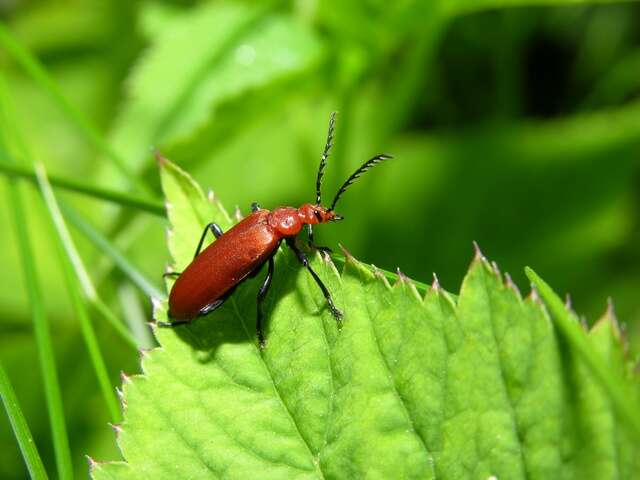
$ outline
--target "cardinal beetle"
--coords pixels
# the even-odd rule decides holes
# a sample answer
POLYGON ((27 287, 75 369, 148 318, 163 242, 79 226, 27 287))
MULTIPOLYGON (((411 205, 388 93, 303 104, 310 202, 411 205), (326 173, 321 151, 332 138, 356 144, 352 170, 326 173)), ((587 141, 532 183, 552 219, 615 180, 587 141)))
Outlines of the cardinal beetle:
POLYGON ((293 207, 279 207, 271 211, 259 207, 257 203, 252 204, 252 213, 225 233, 217 224, 211 223, 206 226, 199 240, 193 260, 182 273, 174 272, 164 275, 174 275, 178 277, 169 294, 169 322, 159 322, 159 326, 174 326, 189 323, 198 317, 206 315, 219 308, 243 281, 258 274, 264 264, 268 263, 267 274, 257 294, 257 336, 261 347, 264 347, 262 303, 271 284, 274 270, 274 256, 283 239, 311 275, 324 295, 332 315, 339 321, 342 316, 341 311, 336 307, 328 290, 311 266, 306 255, 295 245, 295 236, 307 225, 309 247, 330 252, 327 247, 317 247, 313 241, 313 225, 340 220, 344 218, 334 212, 336 204, 343 193, 359 176, 391 155, 379 154, 367 161, 348 178, 337 192, 329 209, 321 205, 321 185, 324 171, 333 141, 335 117, 335 112, 330 115, 328 134, 316 177, 316 203, 303 205, 297 209, 293 207), (217 239, 201 252, 207 231, 211 231, 217 239))

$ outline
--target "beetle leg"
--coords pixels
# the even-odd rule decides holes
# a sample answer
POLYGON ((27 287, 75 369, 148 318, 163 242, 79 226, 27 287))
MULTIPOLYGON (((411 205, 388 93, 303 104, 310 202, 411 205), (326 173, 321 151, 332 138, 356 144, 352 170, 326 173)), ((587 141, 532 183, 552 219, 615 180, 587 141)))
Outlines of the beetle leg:
POLYGON ((207 231, 211 231, 217 240, 223 233, 222 229, 214 222, 208 224, 204 229, 200 239, 194 255, 194 260, 198 256, 202 248, 203 243, 207 233, 207 231))
POLYGON ((262 303, 271 285, 274 269, 274 262, 273 257, 270 257, 268 261, 268 271, 263 283, 260 288, 257 297, 257 310, 256 331, 261 349, 265 347, 265 341, 262 326, 263 311, 262 310, 262 303))
POLYGON ((198 317, 207 315, 212 312, 214 311, 222 305, 228 297, 228 295, 225 295, 224 297, 217 300, 207 305, 200 310, 198 314, 198 317))
POLYGON ((343 314, 334 304, 330 293, 322 281, 311 267, 306 256, 295 244, 294 238, 287 238, 286 241, 287 245, 296 255, 300 262, 310 273, 321 290, 326 300, 330 310, 335 319, 339 322, 341 319, 343 314))
POLYGON ((309 248, 321 251, 322 252, 329 253, 333 253, 332 249, 328 247, 323 246, 319 246, 314 243, 313 232, 313 228, 311 224, 307 224, 308 238, 308 244, 309 248))
POLYGON ((258 212, 257 211, 261 208, 259 204, 257 202, 253 202, 251 205, 251 209, 252 213, 258 212))
POLYGON ((192 319, 186 320, 182 320, 170 322, 156 321, 156 325, 160 327, 173 327, 188 324, 192 322, 198 318, 209 314, 214 311, 222 305, 233 292, 235 289, 235 287, 229 291, 221 298, 207 305, 201 309, 196 317, 192 319))

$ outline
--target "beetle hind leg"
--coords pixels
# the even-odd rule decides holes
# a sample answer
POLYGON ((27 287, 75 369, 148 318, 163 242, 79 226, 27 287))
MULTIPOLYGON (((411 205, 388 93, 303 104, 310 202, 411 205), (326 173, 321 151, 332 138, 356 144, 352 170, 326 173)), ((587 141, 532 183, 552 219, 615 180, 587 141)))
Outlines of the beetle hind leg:
POLYGON ((194 260, 198 256, 202 248, 203 243, 205 238, 208 231, 211 231, 216 239, 220 238, 224 233, 220 226, 213 222, 206 225, 204 229, 198 244, 194 256, 194 260))

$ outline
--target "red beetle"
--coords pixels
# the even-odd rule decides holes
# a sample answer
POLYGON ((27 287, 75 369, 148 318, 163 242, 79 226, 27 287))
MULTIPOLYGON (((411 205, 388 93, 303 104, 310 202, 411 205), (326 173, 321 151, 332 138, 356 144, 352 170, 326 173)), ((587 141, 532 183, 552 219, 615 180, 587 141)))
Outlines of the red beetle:
POLYGON ((307 225, 309 246, 330 252, 327 247, 317 247, 313 242, 313 225, 328 222, 342 220, 341 216, 334 213, 335 205, 344 191, 365 171, 392 156, 380 154, 367 161, 348 178, 336 194, 330 208, 321 206, 321 182, 333 140, 335 112, 330 117, 328 136, 317 174, 316 187, 316 205, 305 204, 298 208, 290 207, 279 207, 272 211, 260 208, 256 203, 252 204, 252 213, 225 233, 213 222, 206 226, 200 239, 193 260, 183 272, 167 274, 178 276, 169 295, 169 317, 172 322, 159 322, 159 326, 174 326, 191 322, 195 318, 209 314, 222 305, 240 283, 258 274, 264 264, 268 262, 268 272, 257 296, 257 334, 261 347, 265 344, 262 326, 262 302, 269 288, 273 276, 274 264, 273 257, 283 239, 310 273, 321 290, 334 317, 339 320, 343 315, 334 304, 329 291, 309 264, 307 257, 295 244, 295 236, 307 225), (206 235, 209 229, 217 239, 200 252, 206 235))

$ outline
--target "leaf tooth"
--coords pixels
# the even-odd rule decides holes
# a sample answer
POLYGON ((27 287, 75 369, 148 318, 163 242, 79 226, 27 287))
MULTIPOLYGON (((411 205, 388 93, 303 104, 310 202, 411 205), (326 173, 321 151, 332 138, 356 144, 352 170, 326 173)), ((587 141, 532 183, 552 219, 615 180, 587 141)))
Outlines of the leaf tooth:
POLYGON ((108 424, 112 429, 114 432, 116 436, 116 439, 123 431, 123 429, 121 425, 116 423, 108 423, 108 424))
POLYGON ((147 353, 151 350, 147 348, 139 348, 138 351, 139 357, 141 361, 144 359, 149 358, 149 353, 147 353))
POLYGON ((439 295, 442 288, 437 275, 434 271, 433 274, 433 279, 431 287, 431 291, 439 295))
POLYGON ((383 283, 386 287, 391 288, 391 286, 388 280, 382 272, 373 264, 371 264, 372 269, 375 277, 383 283))
POLYGON ((420 295, 413 281, 406 275, 401 271, 399 267, 395 270, 397 271, 398 278, 393 287, 400 286, 407 286, 414 295, 418 301, 422 302, 424 299, 420 295))
POLYGON ((620 323, 617 316, 615 309, 614 303, 612 297, 608 297, 607 302, 606 315, 610 317, 614 331, 614 333, 621 334, 621 330, 620 323))
POLYGON ((543 303, 539 294, 533 282, 530 286, 530 292, 526 299, 531 301, 543 307, 544 307, 544 303, 543 303))
POLYGON ((473 244, 475 254, 474 259, 476 261, 481 261, 484 263, 488 263, 487 259, 482 252, 478 244, 474 239, 473 244))
POLYGON ((589 326, 586 317, 583 315, 579 315, 581 316, 577 317, 577 314, 573 314, 572 312, 573 318, 578 318, 578 320, 581 326, 585 332, 589 332, 589 326))
POLYGON ((350 262, 355 264, 357 261, 353 255, 347 250, 345 246, 339 243, 338 245, 340 249, 343 253, 345 258, 345 265, 350 262))
POLYGON ((132 382, 131 377, 123 372, 122 370, 120 373, 120 375, 122 384, 131 384, 132 382))
POLYGON ((570 293, 567 292, 565 296, 565 308, 568 310, 573 311, 572 302, 572 298, 570 294, 570 293))
POLYGON ((98 464, 98 462, 94 460, 91 456, 87 455, 85 455, 85 457, 87 460, 90 470, 93 470, 98 464))
POLYGON ((522 296, 520 291, 518 287, 513 280, 511 276, 508 272, 505 272, 504 277, 504 281, 505 287, 512 290, 517 296, 520 300, 522 300, 522 296))
POLYGON ((493 271, 498 278, 502 279, 502 275, 498 265, 495 261, 491 261, 491 263, 490 263, 493 270, 493 271))
POLYGON ((236 205, 234 210, 234 214, 233 215, 236 221, 241 221, 244 217, 238 205, 236 205))

